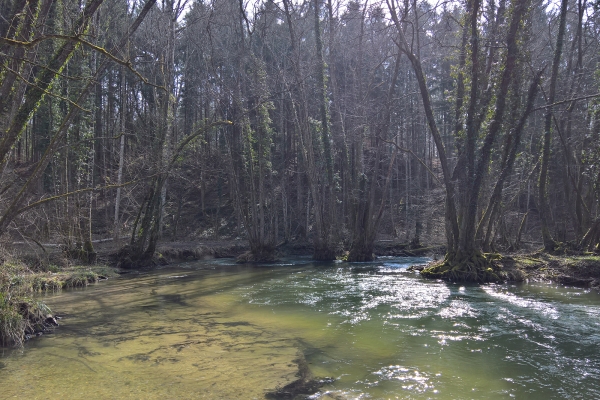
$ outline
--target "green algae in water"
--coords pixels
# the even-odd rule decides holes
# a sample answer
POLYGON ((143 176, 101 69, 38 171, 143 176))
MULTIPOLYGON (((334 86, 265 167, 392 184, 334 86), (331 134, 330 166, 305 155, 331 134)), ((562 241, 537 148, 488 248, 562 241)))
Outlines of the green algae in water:
POLYGON ((66 315, 56 333, 28 343, 24 350, 5 352, 0 371, 0 393, 7 398, 84 398, 171 398, 258 399, 299 379, 299 364, 303 364, 313 377, 329 378, 313 398, 498 398, 599 398, 600 358, 597 348, 600 337, 600 296, 585 290, 542 285, 511 285, 465 286, 427 281, 405 271, 406 264, 423 260, 390 260, 365 265, 292 263, 258 267, 228 265, 224 262, 190 264, 108 282, 83 290, 66 292, 46 298, 52 307, 66 315))
POLYGON ((16 351, 6 358, 7 366, 0 380, 0 390, 6 398, 45 398, 52 396, 64 398, 263 398, 265 390, 279 386, 296 379, 297 367, 293 361, 298 355, 292 339, 278 336, 243 319, 231 310, 236 308, 228 294, 219 292, 206 295, 195 279, 180 279, 171 283, 172 275, 149 276, 138 279, 113 282, 84 291, 66 293, 47 299, 57 308, 66 314, 57 333, 29 343, 23 351, 16 351))

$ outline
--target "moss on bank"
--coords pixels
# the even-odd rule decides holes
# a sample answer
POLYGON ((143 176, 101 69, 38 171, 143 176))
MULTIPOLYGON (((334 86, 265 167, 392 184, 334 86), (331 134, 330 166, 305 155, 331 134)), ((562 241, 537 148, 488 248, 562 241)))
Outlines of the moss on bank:
POLYGON ((533 281, 550 281, 562 284, 573 286, 600 288, 600 256, 593 254, 563 255, 553 255, 545 253, 533 253, 524 255, 514 255, 510 258, 523 273, 525 279, 533 281))
POLYGON ((83 266, 76 265, 65 267, 50 265, 42 270, 33 270, 20 260, 4 258, 0 266, 0 346, 21 346, 26 339, 30 336, 43 331, 56 323, 48 306, 44 302, 33 299, 35 293, 60 291, 65 288, 82 287, 116 275, 116 270, 103 265, 83 266))
POLYGON ((421 271, 421 275, 428 278, 460 282, 474 282, 478 283, 499 282, 506 280, 506 274, 501 265, 501 264, 494 262, 502 258, 499 254, 486 254, 478 252, 466 253, 468 254, 454 253, 448 253, 443 260, 432 264, 421 271))
MULTIPOLYGON (((600 256, 593 254, 565 255, 553 255, 541 252, 528 254, 511 254, 507 255, 493 254, 482 254, 488 266, 494 274, 493 279, 483 279, 474 273, 471 281, 480 282, 499 282, 548 281, 572 286, 600 288, 600 256)), ((446 259, 424 266, 419 266, 412 269, 420 271, 422 275, 426 277, 454 281, 459 279, 449 273, 455 271, 451 268, 460 269, 469 269, 470 265, 457 263, 451 264, 446 259)))

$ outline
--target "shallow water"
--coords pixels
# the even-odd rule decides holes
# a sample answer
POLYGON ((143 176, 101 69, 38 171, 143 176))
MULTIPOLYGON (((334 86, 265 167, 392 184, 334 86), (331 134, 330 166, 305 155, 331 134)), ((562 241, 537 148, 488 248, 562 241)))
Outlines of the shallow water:
POLYGON ((266 393, 297 379, 298 363, 307 365, 313 376, 334 378, 311 398, 384 399, 505 399, 587 399, 600 398, 600 294, 586 290, 541 284, 468 286, 424 280, 405 268, 424 259, 384 258, 374 263, 349 264, 345 263, 313 264, 307 259, 298 259, 267 266, 236 266, 229 259, 191 263, 123 277, 80 290, 62 292, 45 298, 53 310, 64 316, 56 333, 28 342, 23 350, 7 351, 0 357, 0 398, 172 399, 189 398, 228 399, 262 399, 266 393))

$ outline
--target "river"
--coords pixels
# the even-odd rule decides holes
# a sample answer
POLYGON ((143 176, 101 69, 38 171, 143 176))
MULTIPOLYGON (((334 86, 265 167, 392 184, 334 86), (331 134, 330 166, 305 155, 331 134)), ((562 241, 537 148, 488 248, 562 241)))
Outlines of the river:
POLYGON ((0 357, 0 398, 123 399, 264 399, 266 394, 295 381, 300 368, 324 383, 312 399, 600 399, 600 294, 584 289, 542 284, 467 285, 425 280, 405 269, 410 265, 426 261, 418 258, 382 258, 372 263, 314 263, 303 257, 263 266, 236 265, 230 260, 213 260, 182 264, 127 275, 83 289, 66 291, 45 296, 45 300, 62 318, 57 331, 28 342, 23 349, 5 350, 0 357))

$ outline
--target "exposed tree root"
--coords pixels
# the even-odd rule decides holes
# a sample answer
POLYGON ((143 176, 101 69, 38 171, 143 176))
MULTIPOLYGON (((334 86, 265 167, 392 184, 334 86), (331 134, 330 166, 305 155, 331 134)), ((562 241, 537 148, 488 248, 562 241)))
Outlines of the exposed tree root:
POLYGON ((505 281, 507 278, 501 266, 493 262, 501 257, 496 254, 485 254, 475 251, 468 253, 448 253, 443 261, 434 264, 422 270, 421 275, 428 278, 439 279, 456 282, 474 282, 479 283, 498 282, 505 281))

